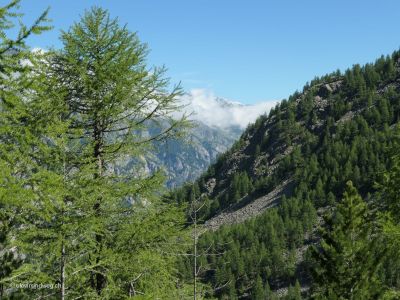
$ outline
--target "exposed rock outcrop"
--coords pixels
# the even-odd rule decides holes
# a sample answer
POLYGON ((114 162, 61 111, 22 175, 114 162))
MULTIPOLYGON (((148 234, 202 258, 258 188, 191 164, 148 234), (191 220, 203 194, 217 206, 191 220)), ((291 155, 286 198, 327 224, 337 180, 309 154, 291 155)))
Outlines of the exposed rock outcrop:
POLYGON ((276 205, 283 194, 287 193, 291 186, 292 180, 288 179, 282 183, 269 193, 261 197, 256 199, 243 207, 236 209, 238 207, 236 206, 229 208, 223 212, 205 222, 204 227, 207 229, 215 231, 222 225, 229 225, 243 222, 246 220, 261 214, 267 209, 272 207, 276 205))

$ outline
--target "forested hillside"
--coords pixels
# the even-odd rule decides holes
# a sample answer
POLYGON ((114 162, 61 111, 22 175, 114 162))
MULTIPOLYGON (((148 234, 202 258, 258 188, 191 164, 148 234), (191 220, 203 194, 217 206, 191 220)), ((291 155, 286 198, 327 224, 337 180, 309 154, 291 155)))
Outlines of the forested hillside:
MULTIPOLYGON (((26 25, 17 0, 12 0, 0 8, 0 299, 257 299, 400 299, 400 50, 363 66, 355 65, 343 73, 339 71, 313 80, 248 127, 230 149, 220 156, 198 180, 170 192, 164 186, 167 179, 155 164, 143 173, 143 157, 167 156, 158 146, 170 144, 174 151, 187 151, 181 148, 183 138, 197 139, 189 129, 194 127, 180 100, 184 90, 179 85, 171 86, 165 67, 149 67, 147 62, 148 48, 138 37, 102 8, 94 7, 85 11, 80 19, 60 34, 60 48, 34 52, 27 44, 31 36, 52 29, 45 10, 31 25, 26 25)), ((166 176, 179 171, 178 162, 172 161, 166 176)), ((180 157, 197 156, 192 144, 187 144, 190 150, 180 157)), ((220 139, 212 130, 205 130, 208 140, 220 139)), ((203 147, 215 155, 214 146, 206 143, 203 147)), ((191 164, 182 168, 187 176, 191 164)))
MULTIPOLYGON (((180 203, 187 201, 202 203, 198 218, 208 224, 220 215, 225 216, 210 228, 215 229, 224 224, 242 223, 234 226, 224 226, 215 232, 207 232, 200 236, 198 244, 201 249, 207 249, 207 253, 220 253, 220 255, 206 255, 199 257, 202 281, 211 285, 209 294, 224 299, 246 298, 261 299, 272 290, 278 292, 275 296, 287 293, 287 299, 298 299, 300 291, 299 284, 303 286, 303 297, 313 282, 310 269, 313 264, 311 252, 305 250, 311 245, 315 245, 321 236, 316 227, 326 224, 317 215, 334 214, 336 204, 340 202, 349 180, 358 191, 374 213, 387 211, 380 206, 382 199, 377 183, 383 183, 392 164, 390 159, 397 150, 398 132, 395 125, 400 121, 400 52, 395 52, 390 56, 383 56, 373 63, 362 66, 356 65, 342 73, 338 71, 307 83, 302 92, 297 92, 279 104, 267 115, 260 117, 254 124, 249 126, 232 148, 220 157, 197 182, 175 192, 171 197, 180 203), (277 208, 251 207, 253 202, 277 188, 283 182, 285 186, 272 204, 277 208), (249 207, 247 215, 238 215, 242 207, 249 207), (266 212, 252 220, 252 213, 257 216, 262 209, 266 212), (237 219, 229 220, 233 216, 237 219)), ((399 288, 399 255, 376 264, 381 286, 395 290, 399 288)), ((186 270, 186 279, 191 277, 188 267, 181 267, 186 270)), ((370 295, 362 299, 373 299, 370 295)), ((367 239, 374 239, 371 233, 367 239)))

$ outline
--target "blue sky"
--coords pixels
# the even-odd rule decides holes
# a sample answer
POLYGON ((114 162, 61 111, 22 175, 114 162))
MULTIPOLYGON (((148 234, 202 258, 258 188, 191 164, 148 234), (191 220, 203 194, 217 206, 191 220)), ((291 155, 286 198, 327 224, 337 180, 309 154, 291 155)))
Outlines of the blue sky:
POLYGON ((400 1, 396 0, 338 0, 334 1, 314 0, 262 0, 129 0, 83 0, 79 1, 73 0, 22 0, 22 11, 26 13, 26 21, 31 20, 47 7, 51 7, 50 16, 53 20, 54 30, 32 39, 29 44, 34 47, 61 46, 58 40, 59 30, 68 28, 88 8, 95 5, 108 9, 113 17, 118 16, 122 24, 127 23, 131 31, 137 31, 141 41, 148 43, 151 50, 148 59, 150 65, 166 65, 169 70, 168 74, 174 82, 180 81, 186 90, 197 88, 209 90, 219 96, 247 103, 254 103, 267 100, 286 98, 314 77, 339 69, 343 70, 355 63, 366 63, 374 60, 382 54, 389 54, 400 47, 400 36, 398 32, 400 16, 400 1))

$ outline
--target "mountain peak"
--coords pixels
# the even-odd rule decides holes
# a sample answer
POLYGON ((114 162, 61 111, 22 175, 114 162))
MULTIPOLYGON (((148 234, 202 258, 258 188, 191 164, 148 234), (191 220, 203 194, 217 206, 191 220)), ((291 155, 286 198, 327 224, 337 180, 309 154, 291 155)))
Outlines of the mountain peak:
POLYGON ((215 97, 215 101, 223 107, 242 107, 246 106, 246 105, 242 103, 237 101, 233 101, 225 98, 219 97, 215 97))
POLYGON ((232 127, 237 127, 244 129, 248 124, 253 122, 261 115, 268 112, 277 102, 276 100, 270 101, 265 101, 254 104, 243 104, 237 101, 232 101, 225 98, 216 96, 213 92, 203 89, 194 89, 183 95, 181 100, 184 105, 186 105, 185 112, 190 113, 194 112, 192 119, 203 123, 211 127, 216 127, 224 129, 232 127))

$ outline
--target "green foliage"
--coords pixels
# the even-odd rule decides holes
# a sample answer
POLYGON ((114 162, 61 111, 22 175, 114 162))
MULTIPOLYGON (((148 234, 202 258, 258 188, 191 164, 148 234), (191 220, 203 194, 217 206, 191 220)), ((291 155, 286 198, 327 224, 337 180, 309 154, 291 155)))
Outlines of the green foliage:
MULTIPOLYGON (((24 15, 18 12, 20 1, 11 1, 0 9, 0 84, 2 88, 0 92, 0 206, 0 298, 7 298, 9 285, 8 278, 20 270, 22 263, 22 257, 17 246, 17 242, 14 229, 21 226, 21 220, 18 215, 19 207, 13 203, 20 203, 27 200, 33 194, 25 187, 32 187, 35 180, 35 170, 40 169, 40 164, 35 158, 38 153, 43 153, 43 142, 39 141, 35 135, 36 131, 47 130, 42 127, 36 129, 36 118, 32 109, 35 105, 35 98, 29 104, 24 100, 33 93, 38 91, 38 77, 32 76, 32 72, 36 59, 35 55, 31 53, 25 43, 27 38, 33 34, 38 34, 48 29, 47 11, 37 18, 31 26, 24 25, 21 20, 24 15), (9 29, 16 29, 17 33, 16 38, 8 37, 9 29), (23 61, 32 63, 20 63, 23 61)), ((25 297, 20 291, 16 291, 15 297, 25 297)))
POLYGON ((385 284, 391 288, 386 295, 387 299, 397 299, 400 295, 400 254, 399 250, 400 244, 400 224, 399 220, 400 212, 399 206, 400 170, 400 157, 398 153, 399 145, 399 127, 396 128, 397 139, 390 149, 392 154, 391 161, 391 166, 388 171, 384 174, 382 182, 377 185, 379 192, 375 206, 380 212, 380 216, 382 219, 384 241, 382 242, 386 245, 387 255, 383 261, 383 265, 380 271, 380 276, 385 284))
POLYGON ((280 280, 289 281, 294 279, 296 269, 294 257, 294 249, 303 245, 303 237, 306 231, 310 230, 316 219, 316 211, 310 202, 293 198, 284 200, 284 205, 278 209, 274 208, 261 216, 244 223, 222 228, 214 233, 205 233, 199 238, 198 247, 200 252, 207 249, 209 253, 220 254, 224 255, 209 255, 203 263, 203 269, 216 271, 205 271, 201 276, 205 282, 210 284, 215 291, 215 296, 222 299, 231 297, 234 289, 237 297, 246 293, 252 294, 252 299, 265 299, 255 295, 272 295, 270 287, 276 288, 280 280), (231 279, 234 278, 234 284, 231 279))
POLYGON ((319 248, 315 247, 312 250, 312 254, 315 260, 315 265, 312 272, 314 280, 314 288, 312 297, 316 299, 377 299, 382 293, 382 286, 378 279, 377 272, 383 256, 382 249, 377 248, 378 238, 374 233, 373 225, 369 219, 367 206, 358 193, 350 181, 342 200, 337 206, 333 214, 328 214, 324 219, 324 228, 320 232, 321 240, 319 248))
POLYGON ((70 125, 67 132, 69 139, 75 141, 67 166, 78 166, 79 171, 74 182, 78 188, 79 194, 71 196, 73 205, 78 208, 76 215, 85 215, 84 219, 80 218, 81 230, 76 232, 75 237, 81 240, 79 250, 73 249, 71 254, 85 253, 77 265, 72 264, 67 275, 69 286, 84 286, 84 291, 74 290, 80 294, 97 295, 103 297, 142 293, 156 297, 172 287, 171 273, 173 269, 171 257, 160 254, 168 248, 170 252, 174 248, 167 246, 178 229, 179 215, 173 205, 168 207, 157 199, 162 185, 162 174, 126 176, 108 172, 124 155, 137 156, 154 142, 180 135, 186 122, 185 116, 178 121, 170 117, 170 113, 179 109, 176 98, 182 93, 177 86, 171 93, 167 91, 168 80, 164 77, 165 69, 146 69, 145 59, 147 50, 134 33, 119 25, 117 19, 111 19, 107 11, 100 8, 93 8, 84 14, 80 22, 73 25, 68 32, 63 32, 61 38, 64 48, 48 57, 49 75, 60 83, 51 87, 61 94, 66 107, 64 114, 69 117, 70 125), (143 136, 142 131, 152 124, 162 124, 168 125, 150 136, 143 136), (164 224, 161 230, 157 228, 160 221, 164 224), (147 279, 153 277, 152 282, 147 279))
POLYGON ((299 283, 296 279, 296 282, 294 286, 289 286, 287 295, 285 297, 286 300, 300 300, 302 299, 301 294, 301 288, 299 283))
MULTIPOLYGON (((346 181, 352 180, 362 195, 376 191, 373 187, 374 182, 379 181, 382 173, 389 165, 387 148, 393 141, 393 131, 389 128, 399 120, 400 112, 400 100, 399 90, 390 86, 394 76, 398 75, 396 68, 392 68, 398 56, 397 51, 390 57, 379 58, 374 64, 362 66, 357 65, 346 71, 345 76, 339 76, 337 72, 314 80, 312 85, 306 89, 304 94, 296 93, 275 107, 268 116, 262 116, 243 133, 236 146, 219 157, 215 165, 210 167, 211 172, 202 177, 205 182, 214 177, 218 181, 210 197, 211 206, 217 209, 211 210, 209 217, 229 206, 236 203, 241 196, 239 192, 233 193, 237 178, 233 175, 227 176, 226 172, 236 164, 240 165, 238 173, 246 171, 254 188, 249 194, 253 198, 271 191, 276 184, 289 177, 295 175, 296 187, 308 186, 300 191, 305 198, 315 200, 316 206, 324 206, 333 200, 332 193, 337 199, 344 189, 346 181), (337 86, 335 91, 324 94, 322 86, 328 85, 337 86), (390 85, 378 94, 375 90, 377 86, 390 85), (288 155, 280 153, 286 147, 290 150, 288 155), (316 101, 323 103, 323 108, 316 107, 316 101), (221 194, 225 189, 229 190, 230 195, 221 194)), ((200 185, 201 192, 207 192, 204 186, 200 185)), ((180 201, 186 201, 183 196, 180 201)))
MULTIPOLYGON (((381 57, 374 63, 363 66, 356 65, 342 73, 337 72, 315 79, 305 86, 302 93, 297 92, 274 107, 268 115, 261 116, 254 125, 249 125, 234 148, 223 154, 202 178, 205 183, 213 182, 215 186, 211 190, 203 184, 199 184, 200 193, 207 194, 210 207, 203 219, 207 219, 224 210, 239 207, 274 190, 278 185, 287 180, 292 180, 281 200, 278 210, 282 220, 268 220, 272 227, 283 221, 285 233, 281 245, 271 244, 285 255, 281 273, 273 273, 271 267, 262 260, 251 274, 238 272, 240 266, 225 266, 230 259, 217 258, 209 264, 216 269, 215 274, 208 274, 207 281, 217 286, 227 281, 226 274, 233 274, 236 279, 235 284, 237 296, 250 294, 258 275, 274 289, 279 288, 277 282, 284 282, 285 286, 293 285, 297 276, 308 276, 297 274, 302 267, 293 257, 295 252, 309 237, 316 219, 316 209, 333 207, 343 194, 347 181, 351 180, 363 198, 370 200, 378 198, 376 182, 383 182, 385 171, 391 167, 391 149, 397 139, 393 127, 400 119, 400 91, 396 80, 399 76, 399 52, 395 51, 391 56, 381 57), (243 173, 247 174, 252 187, 243 199, 239 183, 246 182, 243 173), (304 214, 294 210, 298 205, 309 212, 304 214), (220 260, 226 263, 216 264, 220 260)), ((384 259, 376 276, 390 287, 398 287, 399 278, 397 270, 398 261, 384 259)), ((255 222, 254 228, 249 221, 245 235, 252 239, 252 252, 255 257, 264 252, 266 234, 259 237, 258 232, 264 232, 265 224, 255 222)), ((240 242, 238 248, 246 248, 248 244, 242 241, 242 235, 235 225, 214 233, 214 243, 240 242)), ((391 192, 394 200, 383 200, 388 210, 396 210, 395 205, 390 208, 389 202, 397 204, 396 192, 391 192)), ((177 191, 180 204, 188 200, 188 195, 177 191)), ((392 175, 392 191, 398 183, 398 175, 392 175)), ((244 257, 239 265, 250 266, 251 262, 244 257)), ((222 289, 218 295, 223 298, 228 292, 222 289)), ((233 255, 236 251, 229 249, 224 256, 233 255)), ((269 256, 276 252, 269 249, 269 256)), ((387 224, 386 228, 395 229, 387 224)), ((374 222, 381 222, 378 217, 374 222)), ((388 218, 396 221, 393 216, 388 218)), ((190 190, 190 184, 185 189, 190 190)), ((267 211, 266 215, 274 213, 267 211)))
POLYGON ((243 171, 245 172, 235 173, 233 176, 229 192, 229 198, 228 202, 231 203, 235 203, 239 202, 240 199, 249 193, 252 189, 252 185, 250 180, 247 174, 247 172, 243 171))
POLYGON ((258 300, 259 299, 265 299, 266 297, 266 295, 262 280, 260 276, 257 276, 257 278, 251 294, 252 295, 252 299, 258 300))
MULTIPOLYGON (((8 248, 11 243, 10 238, 11 238, 9 230, 10 222, 11 222, 10 217, 7 217, 5 212, 1 210, 0 215, 0 253, 1 251, 0 260, 0 280, 2 280, 10 276, 12 272, 20 267, 22 260, 12 248, 8 248)), ((0 297, 6 297, 4 290, 8 287, 6 286, 0 281, 0 297)))
MULTIPOLYGON (((87 298, 119 299, 134 296, 140 298, 181 297, 180 283, 185 293, 193 270, 191 260, 176 260, 175 251, 182 246, 183 209, 160 197, 163 178, 161 173, 143 176, 136 173, 123 176, 112 170, 126 155, 138 157, 158 141, 181 136, 188 125, 186 117, 176 120, 170 115, 181 108, 176 99, 182 93, 179 85, 170 91, 164 68, 149 69, 146 64, 147 47, 103 9, 93 8, 85 13, 82 19, 61 35, 63 49, 46 53, 32 53, 24 43, 28 37, 48 29, 46 11, 28 28, 21 21, 16 0, 0 8, 0 125, 0 296, 20 299, 36 297, 87 298), (47 291, 12 291, 9 284, 27 282, 59 283, 64 287, 52 294, 47 291), (7 37, 16 22, 20 24, 15 38, 7 37), (184 282, 174 282, 177 267, 184 282), (150 126, 158 128, 150 132, 145 130, 150 126)), ((255 299, 277 298, 270 290, 289 286, 287 299, 301 299, 298 275, 304 271, 298 260, 299 248, 307 246, 317 218, 316 208, 332 208, 350 179, 362 196, 350 185, 342 201, 326 219, 320 248, 314 250, 314 298, 345 299, 395 298, 400 287, 399 234, 399 191, 400 165, 397 153, 390 161, 391 149, 396 149, 396 135, 392 128, 400 120, 399 51, 391 56, 381 57, 374 64, 356 65, 342 74, 338 71, 313 80, 300 92, 295 93, 247 128, 235 145, 218 159, 198 181, 172 193, 167 197, 181 207, 200 198, 205 202, 199 210, 199 220, 204 221, 226 208, 238 207, 272 190, 280 183, 290 180, 279 206, 248 222, 202 235, 198 242, 199 250, 225 254, 207 256, 199 262, 204 266, 202 287, 207 295, 225 299, 248 297, 255 299), (375 201, 375 214, 371 213, 361 196, 375 201), (378 247, 378 233, 389 247, 378 247)))
MULTIPOLYGON (((2 261, 0 282, 10 297, 24 297, 9 289, 10 284, 27 283, 61 284, 61 290, 26 290, 26 298, 46 297, 119 299, 142 294, 146 298, 164 298, 175 294, 175 257, 171 255, 179 246, 177 239, 181 232, 184 215, 180 207, 162 202, 159 197, 163 181, 162 173, 146 176, 137 174, 123 175, 113 172, 114 165, 127 155, 137 156, 153 142, 181 136, 187 124, 185 116, 177 121, 170 114, 178 110, 177 97, 181 93, 179 86, 168 93, 168 81, 164 76, 165 69, 147 69, 145 62, 146 48, 135 35, 109 17, 108 12, 99 8, 94 8, 85 13, 81 21, 62 34, 63 50, 45 53, 33 53, 24 50, 24 36, 47 28, 41 25, 45 18, 45 13, 31 30, 23 27, 21 41, 4 40, 0 61, 6 68, 1 76, 2 86, 9 87, 1 91, 1 108, 0 177, 1 237, 2 261), (150 124, 158 124, 159 130, 147 137, 142 134, 150 124), (20 266, 19 254, 24 258, 20 266), (24 58, 27 63, 19 63, 24 58), (16 252, 9 251, 13 246, 16 252)), ((3 18, 11 16, 3 9, 3 18)))

